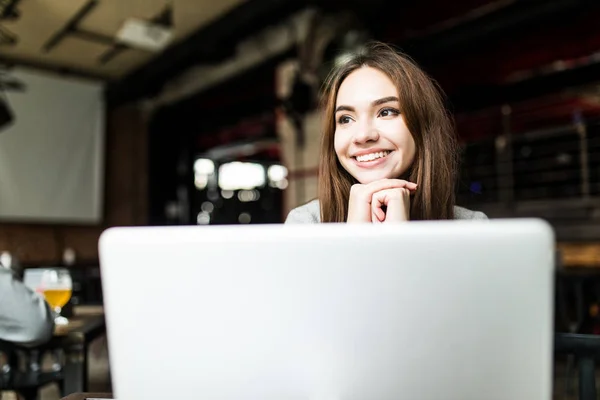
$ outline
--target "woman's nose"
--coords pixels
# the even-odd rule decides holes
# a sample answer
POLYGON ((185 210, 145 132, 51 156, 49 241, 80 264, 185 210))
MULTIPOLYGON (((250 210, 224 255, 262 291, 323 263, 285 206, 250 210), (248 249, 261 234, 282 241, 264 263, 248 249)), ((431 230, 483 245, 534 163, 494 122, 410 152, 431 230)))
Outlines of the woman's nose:
POLYGON ((359 124, 356 128, 357 130, 354 136, 354 143, 364 143, 373 141, 377 141, 379 139, 379 135, 378 131, 373 124, 367 123, 363 124, 359 124))

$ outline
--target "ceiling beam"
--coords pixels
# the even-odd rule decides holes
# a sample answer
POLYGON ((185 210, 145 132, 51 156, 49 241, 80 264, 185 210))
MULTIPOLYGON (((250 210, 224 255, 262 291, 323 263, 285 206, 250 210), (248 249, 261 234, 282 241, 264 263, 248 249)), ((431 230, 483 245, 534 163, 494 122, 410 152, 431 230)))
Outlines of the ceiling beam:
POLYGON ((99 82, 104 82, 110 78, 105 75, 92 73, 86 70, 70 66, 65 65, 51 64, 43 63, 21 57, 0 55, 0 64, 7 66, 9 68, 13 68, 18 66, 56 74, 58 75, 89 80, 99 82))
POLYGON ((88 0, 88 2, 81 7, 63 27, 52 36, 48 40, 42 47, 42 52, 47 53, 49 52, 54 48, 63 40, 70 34, 77 29, 78 24, 95 9, 98 4, 98 0, 88 0))

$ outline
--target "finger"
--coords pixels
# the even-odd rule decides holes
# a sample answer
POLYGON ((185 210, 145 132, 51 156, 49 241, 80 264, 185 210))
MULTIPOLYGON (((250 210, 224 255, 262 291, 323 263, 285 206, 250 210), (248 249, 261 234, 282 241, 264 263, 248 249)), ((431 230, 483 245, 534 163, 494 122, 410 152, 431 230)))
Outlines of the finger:
MULTIPOLYGON (((383 223, 384 219, 385 219, 385 215, 379 216, 381 215, 377 215, 376 210, 373 210, 372 217, 371 219, 372 223, 383 223)), ((380 208, 379 211, 382 211, 380 208)))
POLYGON ((375 223, 375 219, 376 220, 379 222, 383 222, 385 219, 386 215, 382 208, 379 206, 372 206, 372 216, 375 223))
POLYGON ((385 222, 400 222, 409 220, 410 212, 410 191, 404 188, 402 189, 395 189, 393 198, 390 198, 387 205, 387 211, 385 217, 385 222))
POLYGON ((377 200, 380 204, 385 206, 391 201, 399 199, 403 199, 410 196, 412 192, 409 188, 394 188, 392 189, 386 189, 381 191, 375 192, 372 196, 372 201, 377 200))
POLYGON ((375 194, 371 201, 371 209, 372 215, 374 215, 377 220, 381 221, 385 220, 385 213, 382 208, 385 204, 385 195, 379 194, 375 194))
POLYGON ((351 223, 367 223, 372 222, 372 214, 370 206, 371 199, 363 194, 364 185, 356 184, 351 187, 348 205, 348 213, 346 222, 351 223))
POLYGON ((410 189, 415 188, 418 186, 416 183, 406 180, 400 179, 383 179, 379 181, 386 181, 391 184, 394 185, 400 185, 398 186, 393 186, 396 187, 405 187, 410 189))
POLYGON ((395 179, 384 179, 372 182, 366 185, 365 189, 370 193, 371 197, 373 193, 388 189, 401 188, 405 188, 410 190, 414 190, 418 187, 415 183, 403 180, 395 179))

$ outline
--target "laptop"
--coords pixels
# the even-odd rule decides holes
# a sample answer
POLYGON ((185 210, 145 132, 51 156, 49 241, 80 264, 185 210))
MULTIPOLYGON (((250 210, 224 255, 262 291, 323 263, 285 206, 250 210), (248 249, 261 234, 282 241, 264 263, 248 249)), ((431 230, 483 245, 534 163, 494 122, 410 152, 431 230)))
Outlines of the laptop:
POLYGON ((323 400, 474 399, 546 400, 551 398, 554 255, 554 233, 548 224, 539 220, 493 220, 485 221, 427 221, 396 225, 349 225, 345 224, 111 228, 103 233, 99 245, 113 389, 116 400, 187 399, 222 400, 323 400))

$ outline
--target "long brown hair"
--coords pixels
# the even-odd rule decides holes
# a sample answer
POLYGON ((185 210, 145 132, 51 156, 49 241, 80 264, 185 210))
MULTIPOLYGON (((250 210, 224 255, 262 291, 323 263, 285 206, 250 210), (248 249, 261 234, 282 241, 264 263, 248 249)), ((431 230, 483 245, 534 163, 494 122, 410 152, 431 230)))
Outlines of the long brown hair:
POLYGON ((416 155, 412 165, 407 172, 407 179, 418 184, 418 188, 412 199, 410 214, 412 220, 454 219, 455 184, 457 165, 457 155, 453 123, 444 105, 444 95, 439 86, 407 56, 380 42, 372 42, 334 67, 324 85, 321 101, 322 103, 324 128, 321 140, 318 192, 322 222, 346 222, 350 187, 357 182, 340 164, 334 149, 335 119, 335 110, 338 91, 342 82, 351 72, 362 67, 372 67, 384 72, 394 83, 399 94, 400 108, 405 122, 416 144, 416 155))

